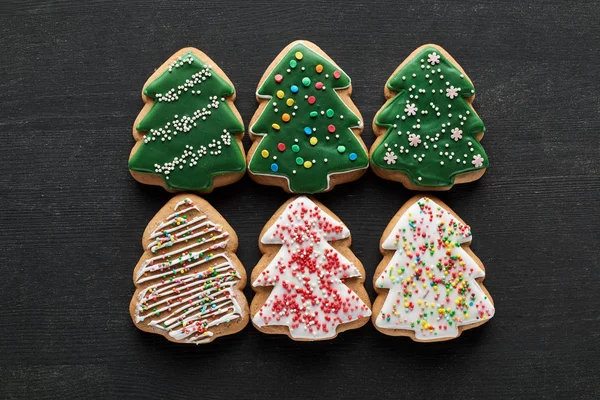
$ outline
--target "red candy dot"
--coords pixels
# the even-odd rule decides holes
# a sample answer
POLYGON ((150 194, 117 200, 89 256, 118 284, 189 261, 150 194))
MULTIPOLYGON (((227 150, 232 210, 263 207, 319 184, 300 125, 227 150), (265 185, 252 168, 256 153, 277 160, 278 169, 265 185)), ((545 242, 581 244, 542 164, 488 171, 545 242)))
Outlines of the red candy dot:
POLYGON ((322 82, 318 82, 315 84, 315 88, 319 90, 322 89, 323 85, 323 83, 322 82))
MULTIPOLYGON (((276 74, 274 78, 277 83, 278 83, 282 82, 283 78, 284 77, 280 74, 276 74)), ((334 74, 335 76, 335 73, 334 74)))
POLYGON ((339 71, 335 71, 333 74, 333 75, 335 79, 339 79, 341 77, 341 73, 339 71))
POLYGON ((313 104, 316 102, 316 97, 314 96, 310 96, 310 98, 309 96, 307 100, 308 102, 308 103, 312 105, 313 104))
POLYGON ((278 150, 282 152, 285 151, 286 147, 287 146, 283 143, 279 143, 277 146, 278 150))
POLYGON ((336 127, 334 125, 330 125, 328 126, 328 130, 330 133, 334 133, 336 131, 336 127))

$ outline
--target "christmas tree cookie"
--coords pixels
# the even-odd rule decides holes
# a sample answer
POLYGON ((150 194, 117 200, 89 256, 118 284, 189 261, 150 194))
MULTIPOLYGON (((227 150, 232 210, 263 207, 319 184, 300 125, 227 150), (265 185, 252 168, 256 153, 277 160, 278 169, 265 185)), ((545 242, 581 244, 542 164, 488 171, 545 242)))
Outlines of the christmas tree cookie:
POLYGON ((343 70, 318 47, 307 41, 296 41, 287 46, 276 58, 268 68, 259 83, 256 95, 260 105, 250 123, 250 137, 254 142, 248 154, 248 170, 252 179, 261 184, 279 186, 290 193, 315 193, 328 191, 338 184, 355 180, 364 174, 368 165, 368 157, 365 146, 360 137, 363 128, 362 117, 350 98, 352 90, 350 79, 343 70))
POLYGON ((483 264, 472 252, 469 247, 472 237, 470 229, 454 212, 438 199, 416 196, 407 202, 392 219, 382 237, 380 247, 384 258, 375 272, 374 286, 378 296, 374 302, 372 319, 376 329, 385 334, 395 336, 410 336, 414 341, 425 342, 448 340, 458 337, 463 331, 484 324, 494 315, 494 307, 492 299, 482 283, 485 275, 483 264))
POLYGON ((259 244, 263 257, 253 271, 251 279, 253 288, 256 292, 251 307, 252 322, 257 329, 267 334, 286 334, 294 340, 307 341, 333 339, 339 332, 364 326, 371 314, 369 298, 363 285, 365 272, 360 262, 349 249, 351 242, 349 230, 337 217, 317 201, 300 195, 289 200, 277 211, 261 232, 259 244))
POLYGON ((147 80, 142 92, 142 99, 146 103, 135 122, 133 132, 136 143, 130 154, 129 167, 132 176, 141 183, 161 186, 171 192, 188 191, 207 193, 217 187, 234 183, 245 174, 245 155, 241 140, 244 133, 244 126, 240 115, 234 105, 235 89, 223 71, 205 54, 194 48, 184 48, 173 55, 147 80))
POLYGON ((415 190, 448 190, 456 183, 464 183, 479 180, 488 166, 488 158, 480 143, 485 131, 484 125, 472 106, 475 96, 473 84, 458 63, 440 46, 429 44, 418 48, 397 68, 388 80, 385 87, 386 102, 374 117, 373 130, 377 138, 370 151, 371 166, 376 174, 383 178, 401 182, 405 187, 415 190))
POLYGON ((221 215, 208 203, 199 197, 191 195, 178 195, 169 201, 151 221, 144 232, 143 245, 146 250, 135 268, 133 277, 136 289, 130 304, 130 312, 134 323, 140 330, 160 334, 172 342, 197 344, 210 342, 218 337, 235 333, 244 328, 249 320, 248 304, 242 292, 246 282, 245 270, 235 254, 238 243, 236 234, 221 215))

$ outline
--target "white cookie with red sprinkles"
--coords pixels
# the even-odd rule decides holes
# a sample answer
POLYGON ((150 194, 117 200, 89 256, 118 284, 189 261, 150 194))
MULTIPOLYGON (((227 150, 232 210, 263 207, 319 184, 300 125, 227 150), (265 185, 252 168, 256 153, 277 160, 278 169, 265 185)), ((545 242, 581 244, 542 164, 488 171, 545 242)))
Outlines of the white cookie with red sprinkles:
POLYGON ((325 340, 335 338, 339 332, 363 326, 371 317, 370 301, 364 287, 365 273, 363 266, 349 248, 351 241, 350 232, 339 218, 317 201, 305 196, 299 196, 291 199, 280 208, 266 225, 261 233, 259 243, 263 256, 252 272, 251 281, 256 294, 252 302, 250 310, 253 325, 264 334, 286 334, 294 340, 303 341, 325 340))

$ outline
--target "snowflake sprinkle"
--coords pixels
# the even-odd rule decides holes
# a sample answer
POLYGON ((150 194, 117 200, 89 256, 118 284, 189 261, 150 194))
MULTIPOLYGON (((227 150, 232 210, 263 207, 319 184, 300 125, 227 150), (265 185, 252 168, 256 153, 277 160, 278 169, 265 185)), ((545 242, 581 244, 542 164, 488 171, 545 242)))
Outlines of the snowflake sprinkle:
POLYGON ((451 138, 455 141, 462 139, 462 135, 463 131, 458 128, 455 128, 451 130, 452 133, 451 138))
POLYGON ((458 97, 458 92, 460 89, 453 86, 450 86, 450 88, 447 88, 446 91, 446 96, 450 98, 451 99, 455 99, 453 98, 458 97))
POLYGON ((408 114, 406 115, 410 116, 416 115, 416 113, 418 110, 414 103, 412 104, 407 104, 406 108, 403 110, 408 114))
POLYGON ((428 61, 431 65, 435 65, 440 63, 440 56, 435 52, 432 53, 428 55, 428 61))
POLYGON ((473 157, 472 164, 477 168, 479 168, 483 166, 483 162, 484 160, 482 156, 478 154, 474 156, 473 157))
POLYGON ((399 156, 395 155, 393 151, 388 151, 385 156, 384 159, 384 161, 386 161, 388 165, 391 164, 395 164, 398 157, 399 156))
POLYGON ((420 135, 410 134, 408 140, 409 138, 409 142, 410 146, 417 147, 421 142, 420 135))

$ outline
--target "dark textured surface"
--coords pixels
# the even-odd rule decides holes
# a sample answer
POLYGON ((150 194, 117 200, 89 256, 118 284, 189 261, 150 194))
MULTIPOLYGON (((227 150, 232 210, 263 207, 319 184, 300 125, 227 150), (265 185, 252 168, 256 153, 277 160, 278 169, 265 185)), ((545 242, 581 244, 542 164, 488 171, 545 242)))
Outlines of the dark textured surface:
MULTIPOLYGON (((266 398, 444 398, 467 397, 492 398, 600 398, 600 348, 598 291, 600 220, 598 213, 600 185, 600 81, 596 65, 600 55, 599 8, 591 1, 514 2, 505 0, 458 2, 415 1, 391 6, 382 2, 350 1, 343 6, 328 2, 309 4, 264 1, 242 2, 237 8, 220 2, 122 1, 112 4, 101 0, 3 3, 0 7, 0 152, 0 260, 3 272, 0 284, 0 398, 266 398), (460 186, 440 196, 471 225, 475 236, 472 248, 487 267, 486 285, 496 302, 497 314, 491 322, 451 342, 424 345, 379 334, 370 324, 325 343, 295 343, 287 338, 263 335, 250 326, 237 335, 220 339, 210 346, 174 345, 161 337, 135 330, 127 308, 133 291, 132 270, 142 252, 140 241, 145 225, 170 197, 163 189, 137 185, 125 167, 133 140, 130 127, 142 106, 140 91, 147 77, 171 54, 183 46, 198 46, 226 71, 238 90, 237 105, 247 124, 255 110, 254 89, 266 66, 287 43, 300 37, 316 42, 353 78, 354 100, 365 118, 364 140, 369 146, 374 140, 369 124, 383 101, 383 86, 388 76, 412 49, 430 41, 444 46, 465 68, 479 93, 474 105, 489 129, 483 142, 492 166, 479 182, 460 186)), ((370 282, 380 257, 377 243, 386 224, 411 193, 370 173, 358 182, 337 187, 331 194, 317 196, 351 228, 354 252, 366 267, 369 294, 375 298, 370 282)), ((264 223, 288 196, 280 189, 260 187, 245 177, 242 182, 205 197, 227 218, 240 237, 239 256, 249 272, 261 256, 256 241, 264 223)))

